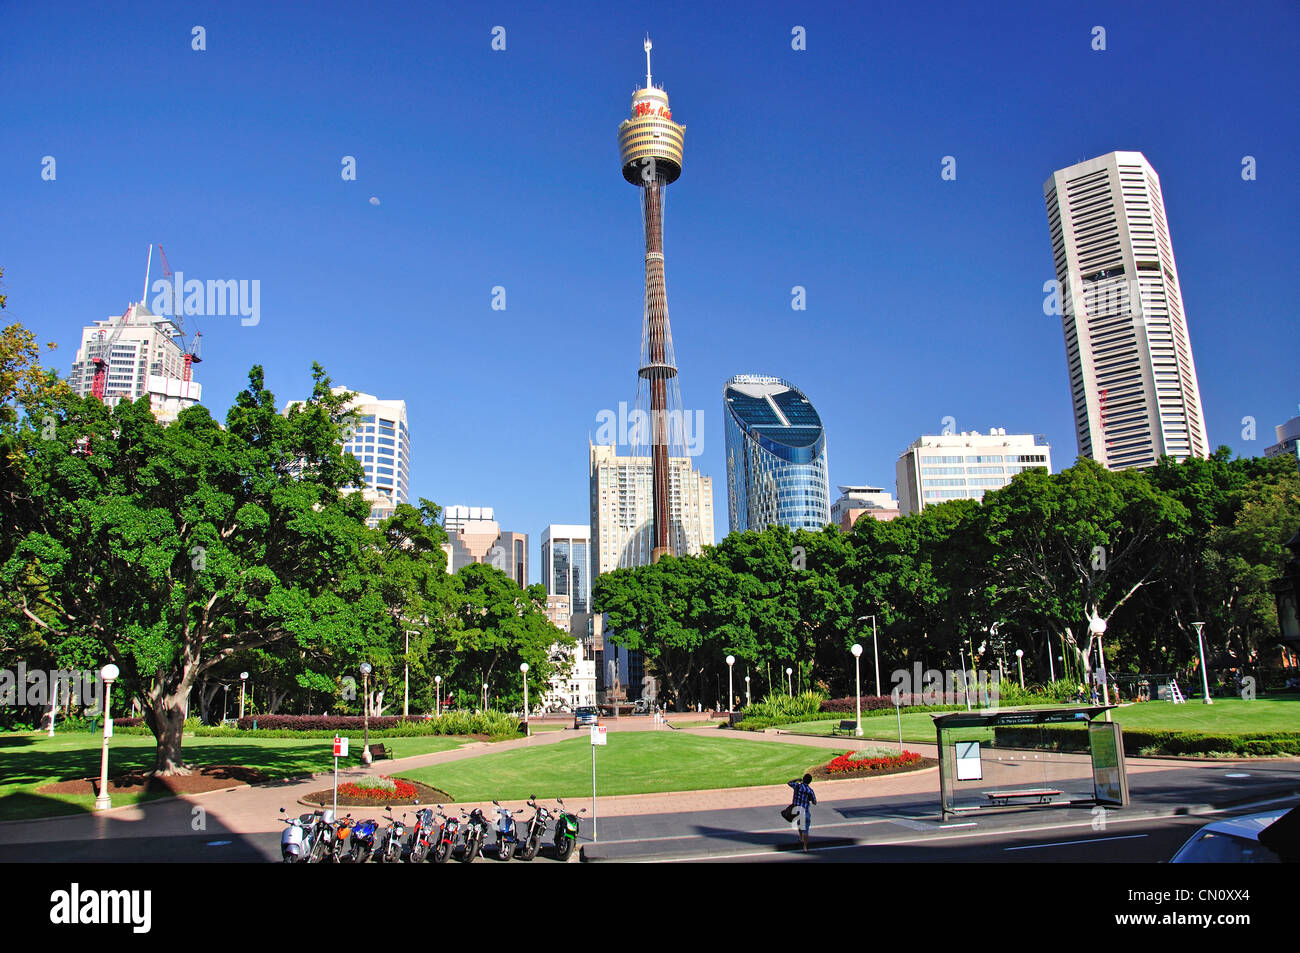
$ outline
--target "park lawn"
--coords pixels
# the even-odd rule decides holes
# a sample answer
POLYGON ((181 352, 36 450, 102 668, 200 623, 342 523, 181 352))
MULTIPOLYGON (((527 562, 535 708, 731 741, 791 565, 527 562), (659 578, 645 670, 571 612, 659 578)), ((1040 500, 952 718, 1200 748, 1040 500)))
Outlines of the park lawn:
MULTIPOLYGON (((94 796, 37 793, 37 789, 51 782, 98 776, 102 738, 101 734, 77 732, 57 733, 52 739, 42 732, 0 734, 0 820, 54 816, 93 810, 94 796)), ((328 771, 333 767, 331 739, 185 737, 184 754, 187 761, 199 765, 233 764, 258 768, 273 778, 328 771)), ((152 735, 118 733, 110 741, 110 774, 153 767, 155 744, 152 735)), ((452 736, 420 736, 378 739, 395 759, 455 748, 469 739, 452 736)), ((113 795, 114 808, 167 796, 166 791, 113 795)), ((361 738, 351 738, 349 767, 360 761, 361 738)))
MULTIPOLYGON (((597 794, 606 796, 781 784, 834 757, 838 751, 802 745, 686 735, 669 732, 627 731, 607 733, 607 745, 596 747, 597 794)), ((517 749, 404 772, 401 776, 444 790, 458 801, 523 800, 535 794, 543 799, 590 796, 592 788, 592 746, 586 736, 543 746, 517 749)))

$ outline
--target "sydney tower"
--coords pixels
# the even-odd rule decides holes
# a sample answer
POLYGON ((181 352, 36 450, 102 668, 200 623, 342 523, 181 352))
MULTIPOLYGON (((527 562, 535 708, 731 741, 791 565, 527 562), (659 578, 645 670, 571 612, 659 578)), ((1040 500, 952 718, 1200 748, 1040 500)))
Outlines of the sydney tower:
POLYGON ((670 397, 680 425, 680 400, 667 306, 663 244, 663 215, 665 187, 675 181, 681 173, 685 128, 673 122, 666 92, 652 85, 650 69, 651 41, 647 38, 644 43, 647 69, 645 86, 633 93, 630 117, 619 124, 618 138, 623 178, 641 190, 645 240, 645 298, 640 378, 649 390, 649 445, 652 473, 654 547, 652 557, 656 563, 663 554, 670 553, 669 466, 670 441, 676 444, 679 434, 670 434, 670 397))

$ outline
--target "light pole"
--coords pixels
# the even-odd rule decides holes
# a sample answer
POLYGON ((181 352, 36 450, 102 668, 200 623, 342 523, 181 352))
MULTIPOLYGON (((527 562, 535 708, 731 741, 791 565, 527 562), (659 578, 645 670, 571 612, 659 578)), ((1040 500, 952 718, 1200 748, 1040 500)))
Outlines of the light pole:
POLYGON ((749 707, 752 703, 750 693, 750 675, 745 675, 746 699, 746 707, 749 707))
POLYGON ((1212 703, 1208 686, 1208 672, 1206 664, 1202 633, 1205 622, 1193 622, 1192 625, 1195 629, 1197 634, 1203 682, 1203 703, 1209 705, 1212 703))
MULTIPOLYGON (((1050 634, 1049 632, 1047 643, 1047 652, 1049 664, 1049 675, 1050 681, 1054 683, 1056 679, 1055 679, 1053 655, 1053 651, 1050 639, 1050 634)), ((1040 634, 1041 630, 1036 630, 1035 635, 1040 634)))
POLYGON ((860 672, 860 657, 863 651, 860 644, 854 643, 851 648, 851 652, 855 660, 855 692, 856 720, 855 737, 862 737, 863 733, 861 718, 860 672))
POLYGON ((483 710, 486 714, 487 708, 487 698, 488 684, 484 682, 482 686, 483 694, 483 710))
POLYGON ((793 669, 790 667, 786 667, 788 695, 793 696, 792 685, 792 675, 793 669))
POLYGON ((246 671, 240 673, 241 684, 240 705, 240 719, 243 720, 245 713, 245 688, 249 673, 246 671))
POLYGON ((362 759, 366 765, 372 764, 372 756, 368 742, 368 710, 369 706, 368 689, 368 677, 373 668, 368 661, 363 661, 360 666, 360 670, 363 676, 363 710, 364 744, 362 759))
POLYGON ((967 709, 968 711, 972 710, 969 694, 969 688, 967 682, 967 675, 965 667, 964 643, 959 642, 959 655, 962 667, 962 687, 967 709))
POLYGON ((876 695, 879 697, 881 693, 880 684, 880 672, 878 650, 878 642, 876 621, 876 617, 873 615, 858 617, 857 621, 860 622, 870 619, 872 623, 873 637, 873 651, 875 672, 876 690, 876 695))
POLYGON ((1020 686, 1022 690, 1024 689, 1023 666, 1023 662, 1024 650, 1017 648, 1016 653, 1015 652, 1018 662, 1020 686))
POLYGON ((1089 631, 1098 638, 1098 651, 1100 659, 1099 672, 1102 684, 1103 698, 1103 703, 1109 707, 1108 680, 1106 676, 1105 660, 1102 639, 1107 629, 1107 622, 1098 615, 1094 615, 1089 624, 1089 631))
POLYGON ((728 702, 728 711, 730 714, 733 710, 733 701, 734 697, 733 686, 733 668, 735 660, 734 655, 728 655, 725 660, 728 666, 729 683, 728 702))
POLYGON ((440 684, 442 679, 440 675, 435 675, 435 712, 438 717, 441 717, 442 711, 442 706, 440 694, 440 684))
POLYGON ((528 704, 527 673, 530 667, 526 661, 520 664, 520 670, 523 675, 524 709, 525 728, 526 736, 530 737, 530 730, 528 704))
POLYGON ((119 674, 119 668, 111 662, 102 668, 100 673, 104 684, 103 709, 104 719, 99 793, 96 798, 95 810, 108 810, 111 806, 111 800, 108 790, 108 752, 109 740, 112 735, 112 727, 110 709, 111 687, 119 674))
POLYGON ((227 718, 228 702, 228 692, 229 684, 223 684, 223 716, 222 723, 225 724, 227 718))

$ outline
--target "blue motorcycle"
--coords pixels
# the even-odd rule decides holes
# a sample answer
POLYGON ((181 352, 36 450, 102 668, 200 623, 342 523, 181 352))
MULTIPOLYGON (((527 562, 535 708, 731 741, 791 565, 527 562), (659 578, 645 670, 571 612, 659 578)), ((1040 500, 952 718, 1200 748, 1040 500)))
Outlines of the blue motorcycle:
POLYGON ((493 804, 499 817, 496 829, 497 858, 502 861, 509 861, 513 855, 518 842, 516 830, 516 824, 512 812, 494 800, 493 804))
POLYGON ((373 819, 366 819, 356 823, 351 830, 350 837, 350 860, 354 863, 365 863, 374 855, 378 825, 377 821, 373 819))

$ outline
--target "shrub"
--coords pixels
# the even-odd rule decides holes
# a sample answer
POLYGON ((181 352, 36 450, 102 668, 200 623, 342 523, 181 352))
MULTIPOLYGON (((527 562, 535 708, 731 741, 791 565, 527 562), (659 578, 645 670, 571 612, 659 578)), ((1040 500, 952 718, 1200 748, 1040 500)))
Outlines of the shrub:
MULTIPOLYGON (((450 712, 435 718, 387 716, 369 718, 369 729, 371 737, 404 737, 434 735, 485 735, 493 737, 513 736, 518 732, 518 722, 513 716, 501 712, 450 712)), ((297 736, 306 733, 321 733, 325 735, 342 732, 354 734, 364 731, 366 721, 360 716, 271 715, 243 718, 238 721, 239 731, 251 731, 256 721, 258 732, 290 732, 297 736)), ((228 735, 228 730, 220 728, 202 728, 195 732, 201 735, 228 735)))
POLYGON ((349 782, 339 786, 339 794, 350 799, 366 800, 381 803, 389 801, 413 801, 417 794, 417 789, 409 782, 401 779, 386 777, 368 777, 355 782, 349 782))
POLYGON ((760 701, 743 709, 744 717, 769 718, 785 718, 791 721, 805 720, 806 716, 817 715, 826 697, 819 692, 807 691, 794 696, 779 694, 769 694, 760 701))
MULTIPOLYGON (((1300 732, 1264 732, 1235 735, 1196 732, 1126 729, 1123 733, 1124 750, 1128 757, 1177 756, 1225 757, 1300 755, 1300 732)), ((1087 751, 1088 735, 1084 730, 1055 727, 995 727, 995 745, 1062 751, 1087 751)))

